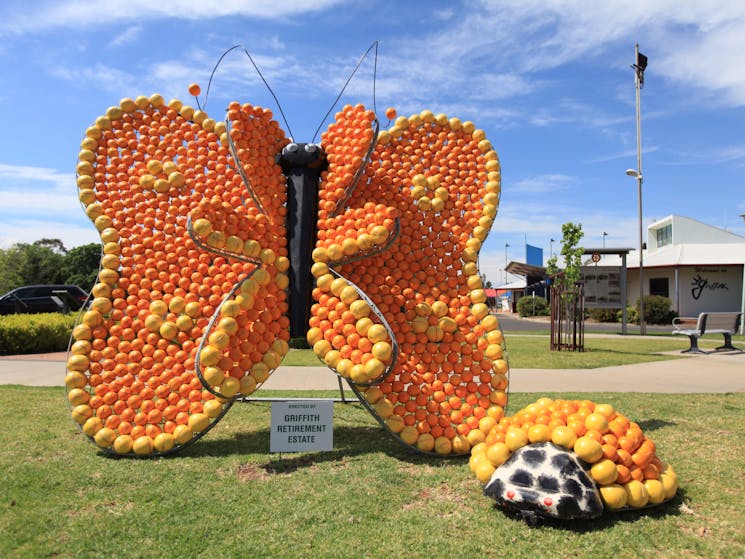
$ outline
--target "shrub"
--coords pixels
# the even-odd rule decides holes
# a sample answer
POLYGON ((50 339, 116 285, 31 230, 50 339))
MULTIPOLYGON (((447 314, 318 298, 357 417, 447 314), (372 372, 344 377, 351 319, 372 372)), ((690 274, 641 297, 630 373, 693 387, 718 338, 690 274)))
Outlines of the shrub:
POLYGON ((73 326, 78 314, 43 313, 41 314, 19 314, 0 316, 0 355, 41 353, 67 350, 73 326))
POLYGON ((593 308, 588 310, 588 314, 590 318, 598 322, 619 322, 618 316, 620 315, 620 309, 613 309, 609 308, 605 309, 597 308, 593 308))
MULTIPOLYGON (((657 295, 649 295, 644 297, 644 318, 646 323, 653 324, 670 324, 677 315, 677 313, 671 309, 672 303, 669 298, 657 295)), ((639 305, 639 301, 637 300, 636 310, 638 315, 639 305)))
POLYGON ((517 301, 517 311, 521 317, 530 316, 547 316, 549 313, 548 303, 546 299, 538 296, 527 295, 519 298, 517 301))
MULTIPOLYGON (((638 312, 637 308, 629 306, 627 308, 627 323, 638 323, 639 321, 638 312)), ((618 322, 622 321, 622 311, 620 308, 617 312, 618 322)))

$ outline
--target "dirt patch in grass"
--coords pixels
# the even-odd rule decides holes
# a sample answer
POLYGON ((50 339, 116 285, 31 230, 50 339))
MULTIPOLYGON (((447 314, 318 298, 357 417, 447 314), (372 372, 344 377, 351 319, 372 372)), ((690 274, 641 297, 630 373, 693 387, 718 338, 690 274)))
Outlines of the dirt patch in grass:
POLYGON ((237 475, 237 479, 242 482, 265 481, 271 478, 263 466, 249 463, 238 465, 237 475))

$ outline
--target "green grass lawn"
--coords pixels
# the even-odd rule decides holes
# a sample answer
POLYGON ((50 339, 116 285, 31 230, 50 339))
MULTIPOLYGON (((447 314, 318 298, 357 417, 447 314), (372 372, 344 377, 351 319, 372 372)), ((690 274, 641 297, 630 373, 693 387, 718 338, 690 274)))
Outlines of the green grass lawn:
MULTIPOLYGON (((656 442, 660 457, 674 466, 682 488, 675 499, 653 510, 606 515, 597 521, 542 525, 533 529, 495 509, 463 459, 438 459, 411 454, 385 433, 359 405, 336 404, 333 452, 275 456, 268 453, 270 403, 237 404, 205 439, 171 458, 133 460, 109 458, 99 453, 69 419, 63 389, 0 386, 0 472, 0 557, 545 557, 614 558, 745 557, 742 474, 745 469, 745 393, 713 395, 593 394, 593 400, 608 402, 639 423, 656 442)), ((509 405, 513 411, 538 398, 536 394, 513 394, 509 405)), ((331 397, 331 393, 307 395, 331 397)))
MULTIPOLYGON (((677 359, 684 356, 676 354, 665 354, 665 352, 679 352, 689 347, 687 338, 667 336, 648 336, 644 338, 623 336, 585 337, 585 352, 550 351, 548 336, 521 333, 510 334, 508 331, 505 335, 509 356, 510 367, 517 368, 564 369, 587 369, 663 360, 677 359)), ((311 350, 291 350, 281 364, 288 366, 319 366, 323 365, 311 350)), ((705 339, 700 342, 701 349, 710 350, 722 344, 721 336, 717 338, 705 339)), ((734 340, 737 346, 745 349, 745 340, 734 340)))

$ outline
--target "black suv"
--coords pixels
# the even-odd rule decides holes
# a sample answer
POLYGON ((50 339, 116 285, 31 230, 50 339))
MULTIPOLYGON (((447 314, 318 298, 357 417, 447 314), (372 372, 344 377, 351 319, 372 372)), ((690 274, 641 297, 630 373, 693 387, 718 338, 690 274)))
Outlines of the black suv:
POLYGON ((75 285, 31 285, 17 288, 0 297, 0 315, 24 313, 69 312, 79 310, 87 300, 88 296, 84 290, 75 285))

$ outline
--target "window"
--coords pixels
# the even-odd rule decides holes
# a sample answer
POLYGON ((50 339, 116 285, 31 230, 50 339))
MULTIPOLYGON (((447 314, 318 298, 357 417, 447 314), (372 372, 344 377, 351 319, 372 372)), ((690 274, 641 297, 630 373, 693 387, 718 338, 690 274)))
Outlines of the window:
POLYGON ((669 297, 669 283, 668 278, 651 278, 649 281, 649 291, 651 295, 657 295, 665 297, 669 297))
POLYGON ((657 247, 660 248, 664 246, 668 245, 672 243, 672 224, 669 224, 656 230, 657 247))

